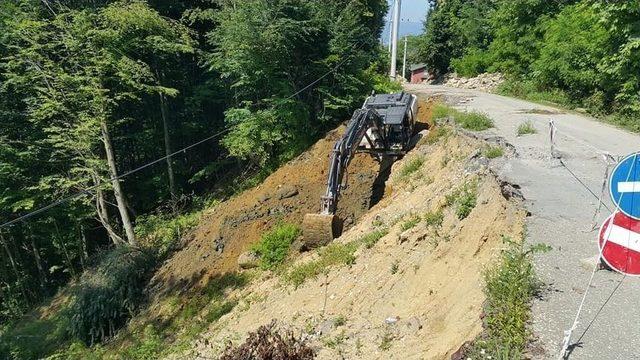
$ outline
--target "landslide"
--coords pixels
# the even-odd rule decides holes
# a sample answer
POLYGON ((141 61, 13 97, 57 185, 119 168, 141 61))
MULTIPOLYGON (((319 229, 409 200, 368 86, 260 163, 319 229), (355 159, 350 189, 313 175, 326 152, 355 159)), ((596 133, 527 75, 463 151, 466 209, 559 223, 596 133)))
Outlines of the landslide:
MULTIPOLYGON (((292 331, 316 351, 318 359, 449 359, 466 343, 482 333, 482 315, 485 301, 483 271, 497 262, 504 247, 503 237, 522 240, 525 214, 518 197, 508 191, 508 186, 496 178, 491 166, 499 165, 503 158, 490 159, 484 154, 490 145, 449 125, 435 129, 418 141, 415 149, 392 167, 389 184, 394 190, 359 219, 355 225, 332 243, 334 257, 353 250, 353 257, 342 255, 343 263, 323 262, 323 249, 304 254, 278 272, 257 272, 251 284, 227 294, 239 304, 216 322, 192 344, 191 348, 174 355, 171 359, 215 359, 230 343, 239 344, 260 326, 275 322, 281 331, 292 331), (304 281, 292 282, 290 274, 305 275, 304 281)), ((515 156, 506 149, 504 157, 515 156)))
MULTIPOLYGON (((319 212, 320 198, 326 190, 327 172, 329 157, 335 143, 345 131, 346 126, 341 126, 329 133, 308 150, 273 173, 261 184, 234 197, 207 211, 204 215, 197 229, 184 241, 183 248, 177 252, 160 267, 151 282, 150 292, 155 295, 161 295, 168 292, 185 292, 192 288, 205 287, 210 280, 222 274, 238 270, 237 258, 259 240, 262 234, 278 222, 301 224, 305 214, 319 212)), ((384 196, 384 174, 379 176, 380 165, 370 156, 365 154, 357 154, 353 160, 348 170, 348 187, 342 193, 337 214, 344 222, 345 229, 350 228, 372 205, 384 196)))

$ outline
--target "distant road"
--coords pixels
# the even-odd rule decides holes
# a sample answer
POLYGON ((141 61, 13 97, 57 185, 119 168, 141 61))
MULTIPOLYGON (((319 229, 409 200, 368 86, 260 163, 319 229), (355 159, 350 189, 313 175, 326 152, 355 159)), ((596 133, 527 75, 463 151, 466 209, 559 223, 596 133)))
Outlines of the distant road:
MULTIPOLYGON (((405 89, 416 94, 428 96, 440 95, 459 109, 487 113, 495 122, 496 127, 486 132, 502 137, 515 147, 518 156, 508 161, 500 171, 500 177, 521 186, 527 208, 532 213, 527 222, 528 233, 527 243, 545 243, 553 247, 552 251, 536 258, 536 270, 546 285, 541 297, 534 301, 532 327, 537 340, 530 350, 530 356, 535 359, 557 359, 564 331, 570 327, 592 271, 592 266, 581 260, 596 256, 598 252, 596 240, 598 230, 592 231, 594 213, 599 201, 557 160, 550 157, 549 122, 553 118, 558 130, 556 141, 557 149, 567 167, 595 194, 600 194, 606 166, 601 153, 608 152, 615 155, 623 155, 640 150, 640 136, 621 130, 588 117, 529 102, 476 91, 424 85, 408 85, 405 89), (537 130, 537 134, 516 137, 517 126, 529 120, 537 130)), ((627 277, 605 270, 597 272, 578 325, 572 336, 572 342, 580 341, 568 359, 640 359, 640 279, 627 277), (613 292, 611 297, 593 322, 594 317, 613 292)), ((610 213, 604 208, 596 218, 597 228, 610 213)), ((613 208, 606 193, 604 198, 608 207, 613 208)))

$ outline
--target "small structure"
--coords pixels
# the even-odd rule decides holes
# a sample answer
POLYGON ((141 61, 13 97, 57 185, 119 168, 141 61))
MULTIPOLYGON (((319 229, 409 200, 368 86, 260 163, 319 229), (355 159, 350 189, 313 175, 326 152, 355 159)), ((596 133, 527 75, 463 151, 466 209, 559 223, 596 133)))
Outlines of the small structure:
POLYGON ((427 71, 427 65, 425 64, 418 64, 410 67, 411 75, 410 83, 415 84, 419 84, 423 82, 425 80, 429 78, 429 75, 427 71))

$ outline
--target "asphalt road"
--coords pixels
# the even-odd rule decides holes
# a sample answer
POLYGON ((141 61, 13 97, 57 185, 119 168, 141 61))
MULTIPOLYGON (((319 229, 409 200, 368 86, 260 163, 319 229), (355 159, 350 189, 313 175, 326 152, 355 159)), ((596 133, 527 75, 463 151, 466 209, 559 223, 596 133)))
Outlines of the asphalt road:
MULTIPOLYGON (((502 137, 514 146, 518 155, 507 161, 499 171, 499 176, 522 187, 526 207, 532 214, 527 220, 527 243, 546 243, 554 248, 551 252, 535 257, 536 272, 546 285, 540 297, 535 299, 532 309, 533 315, 532 327, 536 340, 529 353, 535 359, 558 359, 564 331, 571 326, 581 299, 586 289, 593 267, 583 260, 597 256, 597 229, 610 213, 605 207, 592 221, 599 201, 586 187, 599 196, 606 167, 602 154, 607 152, 615 156, 621 156, 640 150, 640 136, 621 130, 588 117, 529 102, 476 91, 424 85, 408 85, 406 89, 419 95, 440 95, 459 109, 487 113, 495 122, 495 128, 485 132, 502 137), (567 168, 550 155, 549 124, 551 119, 557 126, 556 148, 567 168), (517 126, 530 120, 538 133, 517 137, 517 126)), ((573 333, 569 359, 640 359, 640 278, 626 277, 608 270, 599 270, 595 276, 577 327, 573 333)), ((604 198, 609 209, 614 208, 606 192, 604 198)))

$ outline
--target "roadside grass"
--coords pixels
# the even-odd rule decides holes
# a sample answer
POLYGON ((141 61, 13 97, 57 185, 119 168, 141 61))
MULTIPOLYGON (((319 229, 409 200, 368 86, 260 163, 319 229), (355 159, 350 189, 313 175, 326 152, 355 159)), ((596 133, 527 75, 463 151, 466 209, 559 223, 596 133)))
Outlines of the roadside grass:
POLYGON ((301 232, 300 227, 294 224, 285 223, 281 223, 276 225, 270 230, 262 235, 261 239, 252 249, 260 258, 260 267, 264 270, 273 270, 283 263, 287 256, 291 245, 301 232))
POLYGON ((452 117, 456 123, 465 129, 475 131, 480 131, 488 129, 494 126, 493 122, 486 114, 477 112, 462 112, 442 103, 439 103, 434 106, 433 117, 435 120, 447 117, 452 117))
POLYGON ((484 150, 484 156, 488 158, 489 159, 493 159, 501 157, 504 155, 504 150, 502 147, 498 146, 491 146, 484 150))
POLYGON ((527 120, 519 125, 517 129, 517 135, 520 136, 531 134, 536 134, 537 132, 536 128, 530 120, 527 120))
POLYGON ((401 182, 405 180, 420 169, 425 162, 425 158, 422 156, 416 156, 406 162, 400 170, 398 177, 401 182))
POLYGON ((484 325, 485 331, 475 342, 465 357, 476 359, 518 360, 525 358, 524 353, 527 344, 531 338, 531 333, 527 326, 531 316, 530 304, 533 297, 539 290, 541 284, 537 278, 534 270, 532 258, 534 254, 549 251, 549 246, 541 244, 526 248, 522 241, 516 242, 507 237, 503 237, 503 241, 506 247, 502 252, 500 262, 497 266, 487 269, 484 274, 485 282, 484 292, 486 296, 484 325))

